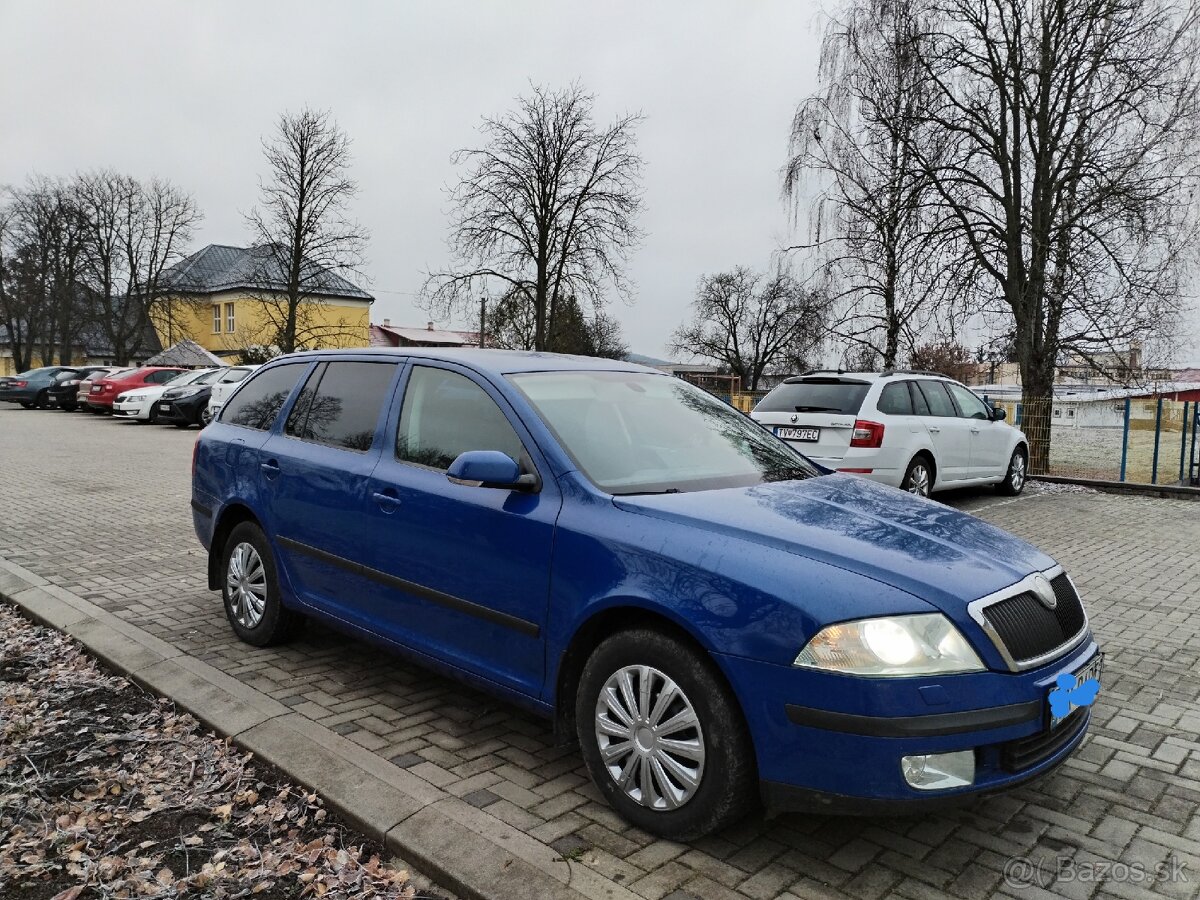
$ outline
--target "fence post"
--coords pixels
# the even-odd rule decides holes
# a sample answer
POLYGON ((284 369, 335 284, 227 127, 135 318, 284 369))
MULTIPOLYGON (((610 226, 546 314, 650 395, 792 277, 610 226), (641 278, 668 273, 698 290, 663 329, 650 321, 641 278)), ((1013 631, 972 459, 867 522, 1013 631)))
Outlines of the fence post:
POLYGON ((1152 466, 1152 473, 1151 484, 1157 484, 1157 470, 1159 455, 1163 398, 1159 396, 1157 402, 1156 409, 1154 446, 1152 466))
POLYGON ((1193 415, 1191 445, 1189 464, 1189 477, 1193 485, 1200 486, 1200 469, 1194 469, 1197 465, 1196 448, 1197 450, 1197 431, 1200 430, 1200 399, 1193 404, 1193 415), (1195 476, 1191 473, 1195 471, 1195 476))
POLYGON ((1119 480, 1123 483, 1126 479, 1126 471, 1130 423, 1131 409, 1131 398, 1125 398, 1123 429, 1123 436, 1120 475, 1119 480))
POLYGON ((1179 480, 1181 484, 1184 482, 1184 464, 1187 447, 1188 425, 1189 402, 1185 400, 1183 410, 1182 418, 1179 480))

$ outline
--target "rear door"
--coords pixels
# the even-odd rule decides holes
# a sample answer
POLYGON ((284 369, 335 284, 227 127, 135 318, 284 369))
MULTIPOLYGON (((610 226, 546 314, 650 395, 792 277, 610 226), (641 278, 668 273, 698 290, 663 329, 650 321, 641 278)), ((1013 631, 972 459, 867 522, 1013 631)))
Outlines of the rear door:
POLYGON ((277 429, 260 449, 261 492, 269 517, 268 525, 293 588, 304 602, 348 622, 378 631, 377 614, 370 601, 372 587, 358 568, 368 545, 379 539, 375 524, 365 513, 369 477, 378 460, 382 441, 378 436, 382 415, 388 406, 400 369, 399 359, 372 361, 334 360, 319 362, 307 377, 290 410, 283 429, 277 429))
POLYGON ((967 420, 960 418, 950 395, 943 382, 930 379, 914 380, 913 385, 922 396, 927 414, 922 417, 935 451, 939 483, 958 481, 970 478, 971 436, 967 420))
POLYGON ((804 376, 787 380, 764 397, 754 409, 751 417, 805 455, 815 459, 836 462, 843 458, 848 450, 857 415, 872 382, 850 376, 824 376, 804 376))

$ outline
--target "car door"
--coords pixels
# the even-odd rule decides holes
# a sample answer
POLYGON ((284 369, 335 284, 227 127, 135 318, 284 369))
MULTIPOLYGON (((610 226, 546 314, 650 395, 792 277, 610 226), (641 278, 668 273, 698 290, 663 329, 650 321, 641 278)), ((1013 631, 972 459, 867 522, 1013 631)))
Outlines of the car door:
POLYGON ((952 382, 945 382, 961 418, 966 421, 971 445, 970 478, 983 478, 1002 477, 1007 470, 1008 460, 1007 436, 1002 428, 996 428, 989 409, 980 398, 963 385, 952 382))
POLYGON ((531 696, 540 695, 544 674, 544 631, 548 612, 552 537, 562 499, 554 478, 539 476, 539 489, 526 491, 467 485, 450 481, 445 472, 456 456, 471 449, 504 451, 534 475, 548 470, 525 428, 496 387, 472 372, 452 365, 421 362, 408 369, 399 410, 393 415, 392 446, 383 452, 368 487, 366 502, 372 538, 363 545, 365 565, 378 583, 391 637, 461 668, 531 696))
POLYGON ((971 436, 966 420, 959 418, 957 410, 943 382, 931 379, 920 379, 913 382, 924 401, 928 414, 922 417, 935 449, 939 483, 961 481, 970 477, 970 466, 971 436))
POLYGON ((398 359, 372 361, 334 360, 319 362, 306 377, 282 428, 276 428, 260 450, 261 494, 268 517, 268 528, 295 593, 302 602, 361 627, 372 627, 374 616, 368 601, 369 587, 358 567, 363 546, 377 539, 364 513, 369 477, 380 455, 380 422, 389 404, 401 367, 398 359))

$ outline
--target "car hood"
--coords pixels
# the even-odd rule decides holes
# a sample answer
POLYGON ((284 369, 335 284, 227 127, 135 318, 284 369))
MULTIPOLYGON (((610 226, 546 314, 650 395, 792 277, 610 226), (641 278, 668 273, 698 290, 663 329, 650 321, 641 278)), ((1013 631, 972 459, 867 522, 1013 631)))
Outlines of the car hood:
POLYGON ((967 603, 1016 582, 1032 572, 1050 568, 1055 561, 1032 545, 969 514, 877 483, 847 475, 831 475, 743 488, 661 495, 615 497, 618 508, 769 546, 856 572, 926 600, 945 612, 960 616, 967 603))

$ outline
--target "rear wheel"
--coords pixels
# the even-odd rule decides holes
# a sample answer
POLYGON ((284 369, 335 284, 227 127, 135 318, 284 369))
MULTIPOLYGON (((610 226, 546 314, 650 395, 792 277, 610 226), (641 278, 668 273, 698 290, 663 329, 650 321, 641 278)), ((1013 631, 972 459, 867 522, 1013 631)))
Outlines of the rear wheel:
POLYGON ((924 454, 918 454, 910 463, 901 484, 901 489, 907 492, 926 497, 931 495, 934 478, 934 471, 932 461, 924 454))
POLYGON ((709 659, 688 643, 657 630, 639 629, 614 634, 599 645, 585 665, 576 696, 576 727, 583 755, 593 781, 610 804, 626 819, 646 831, 673 840, 690 840, 735 822, 750 809, 757 799, 754 754, 737 701, 709 659))
POLYGON ((35 405, 33 402, 27 401, 19 401, 20 405, 25 409, 33 409, 35 405))
POLYGON ((35 396, 34 405, 35 406, 40 409, 48 408, 49 402, 48 390, 42 390, 35 396))
POLYGON ((225 543, 222 554, 223 587, 222 591, 226 615, 235 633, 242 640, 253 645, 263 647, 283 642, 290 638, 298 626, 301 617, 285 608, 281 602, 277 569, 267 538, 259 526, 252 522, 243 522, 233 529, 225 543))
POLYGON ((1027 467, 1028 459, 1026 451, 1022 446, 1018 446, 1014 451, 1010 460, 1004 479, 996 485, 997 492, 1006 496, 1016 496, 1021 493, 1027 480, 1027 467))

